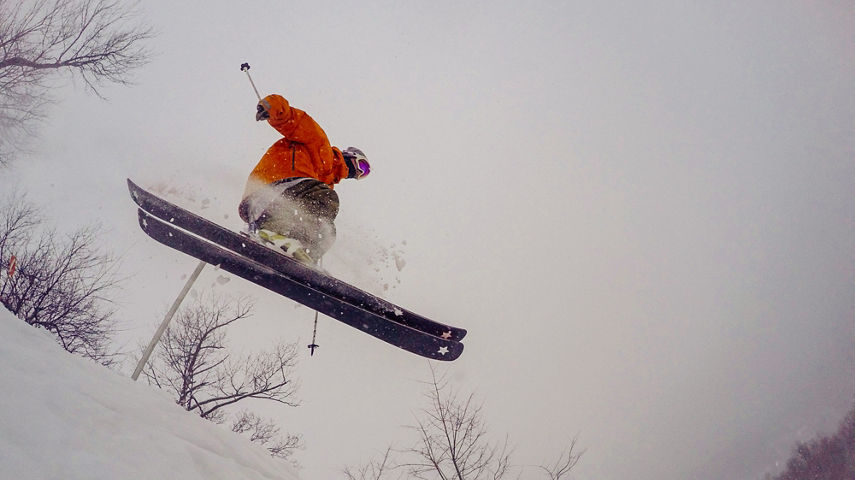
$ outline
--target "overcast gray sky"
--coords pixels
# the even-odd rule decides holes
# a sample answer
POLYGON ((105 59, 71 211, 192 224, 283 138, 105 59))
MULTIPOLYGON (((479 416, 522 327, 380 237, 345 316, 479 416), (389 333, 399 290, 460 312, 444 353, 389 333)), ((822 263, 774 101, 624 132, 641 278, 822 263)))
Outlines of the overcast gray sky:
MULTIPOLYGON (((757 479, 785 459, 795 441, 832 430, 853 402, 855 353, 855 10, 847 1, 639 2, 288 2, 173 2, 151 0, 140 9, 157 31, 154 58, 136 77, 136 87, 107 89, 108 103, 86 94, 81 86, 63 89, 34 153, 3 174, 3 185, 23 181, 64 227, 101 221, 129 276, 120 306, 123 342, 145 342, 196 261, 151 242, 138 228, 123 180, 128 176, 223 224, 238 229, 236 208, 247 174, 278 134, 254 119, 255 96, 238 65, 248 60, 261 95, 277 91, 316 118, 336 145, 362 147, 375 167, 369 180, 340 185, 339 241, 326 262, 327 269, 420 313, 470 329, 466 352, 448 371, 458 387, 475 390, 484 400, 492 434, 513 439, 518 464, 550 461, 576 433, 587 451, 577 469, 577 479, 757 479), (404 259, 405 268, 396 271, 388 259, 404 259)), ((303 406, 279 415, 286 428, 304 434, 308 449, 300 454, 304 478, 330 478, 342 465, 362 463, 392 442, 410 439, 404 428, 421 404, 427 363, 329 319, 320 320, 320 352, 300 364, 303 406)), ((240 330, 240 341, 254 347, 279 338, 309 343, 312 312, 209 268, 199 282, 227 294, 251 293, 258 299, 257 315, 240 330)))

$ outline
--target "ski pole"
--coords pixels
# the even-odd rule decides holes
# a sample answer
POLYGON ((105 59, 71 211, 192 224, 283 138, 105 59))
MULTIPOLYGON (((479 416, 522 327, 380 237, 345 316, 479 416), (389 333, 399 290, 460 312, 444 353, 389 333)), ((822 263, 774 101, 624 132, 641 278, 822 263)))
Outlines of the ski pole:
POLYGON ((198 277, 206 264, 204 261, 200 261, 191 275, 188 279, 178 296, 173 303, 144 352, 137 365, 135 370, 132 375, 132 380, 137 381, 139 376, 157 344, 183 300, 198 277))
MULTIPOLYGON (((310 350, 310 356, 313 356, 315 349, 320 347, 316 342, 317 335, 318 317, 318 312, 317 309, 314 313, 314 326, 312 340, 311 344, 307 345, 310 350)), ((319 259, 318 266, 321 266, 322 262, 322 259, 319 259)))
POLYGON ((259 93, 249 72, 250 66, 249 64, 245 62, 241 66, 241 71, 245 72, 251 84, 253 89, 259 100, 261 100, 260 94, 259 93))
POLYGON ((311 344, 307 346, 310 350, 310 356, 313 356, 315 349, 320 347, 316 342, 317 332, 318 316, 318 312, 315 310, 313 335, 311 344))

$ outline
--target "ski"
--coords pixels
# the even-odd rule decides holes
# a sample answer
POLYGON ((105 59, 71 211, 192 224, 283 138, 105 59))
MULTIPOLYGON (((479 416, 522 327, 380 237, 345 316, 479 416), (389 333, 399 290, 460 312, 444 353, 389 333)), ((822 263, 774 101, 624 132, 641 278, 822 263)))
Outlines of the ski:
POLYGON ((150 237, 165 245, 248 280, 253 283, 303 304, 347 325, 356 328, 385 342, 415 354, 434 360, 451 361, 459 357, 463 350, 463 343, 441 338, 388 319, 383 316, 320 290, 315 286, 287 276, 276 270, 177 227, 139 208, 138 217, 140 226, 150 237))
POLYGON ((390 320, 447 340, 460 341, 468 332, 464 329, 440 323, 405 309, 301 263, 282 253, 277 252, 250 239, 175 205, 141 188, 128 178, 127 182, 132 199, 141 209, 163 221, 181 228, 217 244, 224 248, 268 267, 285 276, 306 284, 321 292, 377 314, 390 320))

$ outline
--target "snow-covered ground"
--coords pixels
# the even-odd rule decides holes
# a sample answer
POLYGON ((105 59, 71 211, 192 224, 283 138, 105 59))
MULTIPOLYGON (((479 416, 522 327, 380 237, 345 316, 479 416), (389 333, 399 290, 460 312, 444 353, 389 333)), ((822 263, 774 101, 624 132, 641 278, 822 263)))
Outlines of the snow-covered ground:
POLYGON ((250 443, 245 439, 179 408, 169 396, 143 383, 137 383, 89 360, 69 354, 60 348, 46 331, 32 328, 0 307, 0 479, 36 479, 91 480, 179 478, 183 480, 244 479, 296 479, 297 475, 285 462, 270 457, 264 449, 250 443))

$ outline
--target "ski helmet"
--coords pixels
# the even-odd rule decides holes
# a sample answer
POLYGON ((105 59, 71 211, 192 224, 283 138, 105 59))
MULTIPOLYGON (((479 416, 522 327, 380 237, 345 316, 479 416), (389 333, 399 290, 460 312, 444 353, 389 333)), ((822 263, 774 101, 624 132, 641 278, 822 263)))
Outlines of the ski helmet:
POLYGON ((359 149, 355 147, 349 147, 342 152, 343 156, 354 168, 356 170, 355 175, 355 179, 361 179, 369 175, 370 171, 370 165, 364 153, 359 149))

